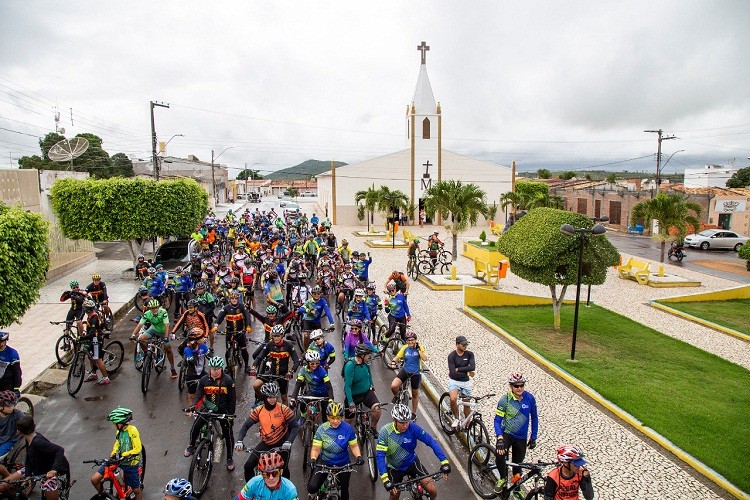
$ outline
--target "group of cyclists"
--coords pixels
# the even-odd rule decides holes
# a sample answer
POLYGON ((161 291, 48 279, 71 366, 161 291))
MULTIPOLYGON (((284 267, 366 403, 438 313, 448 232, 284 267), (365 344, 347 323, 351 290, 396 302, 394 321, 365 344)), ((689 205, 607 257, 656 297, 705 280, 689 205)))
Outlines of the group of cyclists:
MULTIPOLYGON (((452 468, 437 440, 416 423, 421 372, 428 355, 413 329, 407 327, 412 316, 408 305, 409 279, 396 269, 386 278, 382 299, 369 275, 370 253, 353 251, 345 239, 339 243, 328 221, 295 212, 256 211, 236 214, 230 210, 222 220, 209 213, 193 234, 191 264, 172 273, 140 256, 134 270, 143 287, 138 291, 145 308, 131 338, 145 350, 150 339, 162 339, 173 379, 179 364, 187 364, 187 413, 236 414, 238 378, 226 371, 228 359, 214 353, 217 330, 223 324, 227 349, 231 342, 239 351, 246 375, 253 378, 255 402, 235 438, 232 419, 220 420, 226 452, 226 469, 235 470, 233 451, 244 451, 247 432, 258 423, 260 438, 243 466, 245 485, 235 499, 297 499, 297 487, 290 479, 289 453, 307 409, 301 395, 324 397, 319 413, 325 416, 315 430, 310 454, 302 459, 313 470, 305 486, 309 495, 316 496, 326 478, 327 468, 346 465, 363 463, 362 451, 353 424, 360 407, 369 411, 370 433, 376 440, 377 471, 392 500, 400 496, 397 486, 405 477, 420 478, 424 490, 433 500, 437 495, 436 484, 415 453, 419 441, 430 447, 441 464, 438 474, 448 475, 452 468), (399 369, 391 384, 392 397, 389 423, 379 426, 383 407, 375 391, 370 364, 395 334, 405 342, 395 355, 392 368, 399 369), (331 367, 340 358, 344 401, 334 398, 331 367), (334 329, 334 309, 342 318, 340 352, 324 335, 334 329), (247 339, 256 320, 262 327, 258 348, 250 352, 247 339), (405 382, 412 390, 411 407, 398 402, 398 393, 405 382), (183 359, 176 364, 172 342, 183 359), (174 306, 171 321, 168 305, 174 306)), ((96 274, 84 292, 74 280, 61 299, 72 303, 66 320, 88 335, 95 350, 112 329, 105 285, 96 274)), ((517 421, 519 415, 531 421, 528 392, 516 399, 518 380, 513 383, 502 407, 499 401, 496 419, 497 453, 503 458, 510 449, 516 462, 523 460, 519 442, 532 449, 536 442, 536 411, 534 402, 532 441, 517 436, 526 431, 517 421)), ((118 429, 111 459, 118 463, 135 498, 141 498, 138 470, 141 441, 129 408, 116 408, 107 417, 118 429)), ((550 476, 555 485, 550 500, 572 499, 572 484, 577 481, 588 500, 591 481, 581 451, 571 445, 558 454, 560 472, 550 476)), ((165 498, 190 498, 194 490, 188 481, 177 477, 164 487, 165 498)), ((198 437, 207 420, 195 418, 184 455, 193 456, 198 437)), ((106 386, 108 373, 95 354, 88 379, 106 386)), ((343 500, 349 499, 349 471, 337 474, 343 500)), ((449 388, 456 398, 471 395, 459 381, 449 388)), ((104 465, 90 480, 100 492, 104 465)), ((469 344, 464 337, 458 337, 457 350, 469 344)), ((5 345, 0 335, 0 361, 5 345)))

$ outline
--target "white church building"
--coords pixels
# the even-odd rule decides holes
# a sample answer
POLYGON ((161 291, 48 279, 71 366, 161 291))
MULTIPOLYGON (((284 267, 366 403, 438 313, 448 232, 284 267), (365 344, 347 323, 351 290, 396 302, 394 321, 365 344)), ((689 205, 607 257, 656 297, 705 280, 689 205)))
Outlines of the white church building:
POLYGON ((409 196, 417 217, 425 191, 438 181, 453 179, 476 184, 486 192, 488 204, 499 203, 501 194, 511 191, 512 177, 511 168, 465 156, 442 148, 443 119, 440 103, 435 100, 426 69, 426 52, 430 48, 424 42, 417 47, 421 54, 421 64, 416 88, 411 102, 407 108, 408 136, 410 148, 372 159, 340 167, 317 176, 319 206, 330 206, 329 216, 334 224, 351 225, 363 224, 358 220, 355 193, 372 187, 376 189, 385 184, 392 190, 400 190, 409 196))

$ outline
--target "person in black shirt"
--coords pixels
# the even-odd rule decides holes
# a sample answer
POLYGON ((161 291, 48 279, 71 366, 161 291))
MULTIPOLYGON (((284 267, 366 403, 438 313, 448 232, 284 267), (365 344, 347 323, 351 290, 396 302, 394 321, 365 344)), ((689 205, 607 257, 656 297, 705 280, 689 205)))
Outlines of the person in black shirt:
MULTIPOLYGON (((41 434, 35 432, 35 423, 32 417, 25 415, 17 421, 17 430, 27 442, 26 455, 24 467, 6 477, 6 481, 13 481, 37 475, 45 475, 46 479, 41 482, 41 488, 44 500, 55 500, 59 498, 59 490, 65 487, 70 473, 70 467, 62 447, 51 442, 41 434)), ((0 492, 4 496, 11 491, 12 486, 0 483, 0 492)))
MULTIPOLYGON (((449 371, 448 388, 450 395, 450 403, 454 418, 452 425, 454 429, 458 427, 458 407, 457 400, 459 393, 464 397, 471 397, 472 380, 475 370, 475 361, 473 352, 467 350, 469 342, 465 336, 460 335, 456 337, 456 349, 448 355, 448 363, 449 371)), ((465 406, 464 408, 465 416, 468 416, 471 411, 471 407, 465 406)))

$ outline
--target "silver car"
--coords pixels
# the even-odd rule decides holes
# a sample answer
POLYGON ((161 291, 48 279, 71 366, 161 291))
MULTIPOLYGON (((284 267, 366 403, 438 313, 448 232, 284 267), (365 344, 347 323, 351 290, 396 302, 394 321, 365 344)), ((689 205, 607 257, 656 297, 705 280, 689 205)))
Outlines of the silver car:
POLYGON ((738 234, 732 231, 716 229, 705 230, 699 233, 686 236, 684 240, 684 245, 705 250, 710 248, 721 249, 733 249, 738 252, 740 247, 747 242, 749 238, 738 234))

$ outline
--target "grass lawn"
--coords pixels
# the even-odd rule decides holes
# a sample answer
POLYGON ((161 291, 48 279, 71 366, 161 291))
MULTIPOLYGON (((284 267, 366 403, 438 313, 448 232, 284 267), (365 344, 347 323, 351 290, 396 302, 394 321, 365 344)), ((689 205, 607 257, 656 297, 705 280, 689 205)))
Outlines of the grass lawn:
POLYGON ((642 422, 721 474, 745 492, 750 492, 750 394, 750 371, 714 355, 667 336, 618 314, 597 306, 580 308, 577 338, 576 363, 569 363, 574 306, 563 306, 561 311, 562 329, 556 332, 552 327, 553 315, 551 306, 477 307, 476 311, 634 416, 642 422))
POLYGON ((737 331, 745 334, 750 335, 750 299, 733 299, 724 301, 682 302, 662 302, 662 304, 672 308, 737 331))

